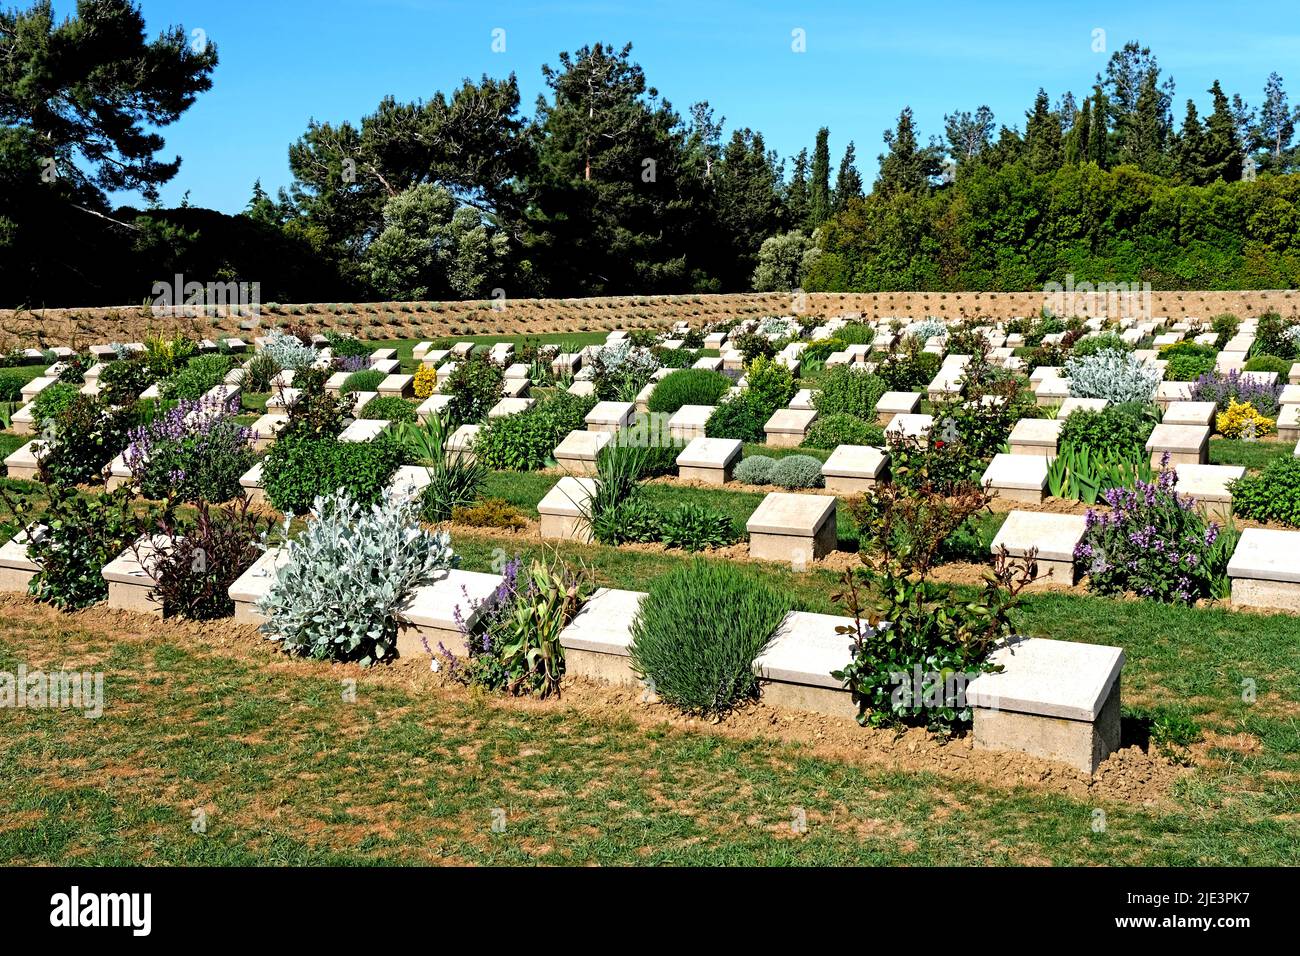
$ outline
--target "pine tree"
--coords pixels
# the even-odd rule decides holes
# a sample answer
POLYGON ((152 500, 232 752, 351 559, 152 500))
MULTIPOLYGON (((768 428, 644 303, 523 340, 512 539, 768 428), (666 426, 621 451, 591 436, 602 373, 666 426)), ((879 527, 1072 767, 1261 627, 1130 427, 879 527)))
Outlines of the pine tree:
POLYGON ((1080 107, 1065 144, 1065 163, 1073 165, 1078 165, 1087 161, 1091 126, 1091 102, 1089 98, 1085 98, 1080 107))
POLYGON ((1109 149, 1109 104, 1107 95, 1099 85, 1094 87, 1094 91, 1089 140, 1088 159, 1102 168, 1107 168, 1110 162, 1109 149))
POLYGON ((828 129, 824 127, 817 132, 811 170, 811 178, 809 190, 809 223, 811 228, 817 228, 828 219, 831 213, 829 135, 828 129))
POLYGON ((1300 110, 1291 108, 1281 75, 1273 71, 1268 78, 1265 89, 1265 100, 1259 111, 1257 123, 1253 125, 1250 146, 1254 149, 1267 151, 1267 166, 1275 172, 1285 172, 1292 160, 1294 151, 1292 143, 1300 110))
POLYGON ((1209 90, 1212 97, 1213 109, 1206 122, 1204 154, 1205 182, 1212 182, 1218 180, 1236 181, 1240 179, 1244 148, 1237 131, 1237 125, 1228 98, 1223 91, 1217 78, 1209 90))
POLYGON ((1196 184, 1200 184, 1206 181, 1205 133, 1194 100, 1188 99, 1186 105, 1186 114, 1174 149, 1175 167, 1177 175, 1185 181, 1196 184))
POLYGON ((876 191, 888 194, 898 192, 919 192, 928 188, 930 177, 939 174, 941 148, 933 144, 924 148, 918 146, 911 107, 905 107, 900 114, 896 129, 884 131, 884 139, 889 149, 888 153, 880 156, 880 171, 875 186, 876 191))
POLYGON ((863 197, 863 182, 860 174, 855 165, 855 144, 850 140, 838 170, 832 201, 833 211, 838 212, 844 209, 850 199, 863 197))
POLYGON ((1041 87, 1036 97, 1033 110, 1027 113, 1025 140, 1030 168, 1037 173, 1051 172, 1061 166, 1062 138, 1060 117, 1051 110, 1048 95, 1041 87))
POLYGON ((809 165, 808 152, 805 147, 793 160, 792 176, 786 190, 786 206, 789 223, 793 229, 808 227, 810 214, 809 175, 809 165))

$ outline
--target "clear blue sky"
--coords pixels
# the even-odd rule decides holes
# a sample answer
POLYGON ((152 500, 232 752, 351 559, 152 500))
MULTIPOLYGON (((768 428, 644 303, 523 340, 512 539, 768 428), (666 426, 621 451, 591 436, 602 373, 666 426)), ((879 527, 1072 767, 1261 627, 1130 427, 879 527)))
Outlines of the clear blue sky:
MULTIPOLYGON (((185 162, 162 196, 172 206, 189 190, 192 203, 234 213, 243 208, 257 177, 271 191, 288 183, 287 146, 302 133, 309 118, 356 121, 388 93, 408 101, 453 88, 465 76, 518 74, 527 116, 542 88, 540 66, 587 43, 631 41, 650 82, 683 114, 695 100, 706 99, 727 119, 727 129, 751 125, 784 157, 811 143, 819 125, 829 125, 834 164, 850 138, 857 142, 860 167, 868 183, 874 178, 882 133, 904 105, 911 105, 924 136, 941 133, 943 113, 989 104, 1001 123, 1021 125, 1036 89, 1043 85, 1054 100, 1067 89, 1083 94, 1109 55, 1092 51, 1094 28, 1105 29, 1108 52, 1135 38, 1150 46, 1177 83, 1174 113, 1179 122, 1188 95, 1202 105, 1214 77, 1256 106, 1270 70, 1282 72, 1295 102, 1300 100, 1300 23, 1293 1, 1267 0, 1242 6, 1198 1, 1054 3, 996 0, 976 3, 810 2, 755 0, 637 0, 633 2, 461 2, 425 0, 142 0, 150 34, 173 22, 204 31, 218 46, 221 60, 211 90, 164 136, 185 162), (791 52, 791 31, 806 31, 806 53, 791 52), (492 30, 506 30, 506 53, 492 53, 492 30)), ((54 0, 59 14, 73 10, 74 0, 54 0)))

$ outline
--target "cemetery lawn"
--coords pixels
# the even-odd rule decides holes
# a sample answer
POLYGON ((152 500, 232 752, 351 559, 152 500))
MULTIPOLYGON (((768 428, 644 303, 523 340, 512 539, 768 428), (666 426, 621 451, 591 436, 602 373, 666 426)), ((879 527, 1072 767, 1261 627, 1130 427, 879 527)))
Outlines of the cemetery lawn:
MULTIPOLYGON (((1021 632, 1126 648, 1123 701, 1130 725, 1163 726, 1192 743, 1170 751, 1195 765, 1158 806, 1089 799, 824 757, 808 746, 659 726, 566 700, 544 703, 487 698, 436 685, 419 663, 371 670, 286 659, 255 638, 229 638, 230 627, 195 628, 97 610, 65 617, 21 599, 0 599, 0 672, 27 668, 104 670, 107 714, 93 723, 71 712, 0 709, 0 864, 175 865, 430 863, 514 864, 951 865, 971 864, 1300 865, 1300 618, 1042 592, 1028 597, 1018 614, 1021 632), (789 827, 794 806, 807 813, 808 832, 797 837, 789 827), (340 680, 358 680, 357 702, 343 702, 340 680), (506 833, 491 832, 493 808, 507 811, 506 833), (195 807, 207 813, 207 833, 190 830, 195 807), (1095 808, 1106 810, 1106 833, 1091 832, 1095 808), (1255 702, 1242 699, 1245 683, 1254 682, 1255 702)), ((560 552, 586 563, 604 585, 643 590, 688 554, 565 544, 560 552)), ((788 595, 790 607, 836 614, 837 573, 821 567, 800 575, 781 566, 749 562, 748 570, 788 595)), ((742 527, 761 494, 650 483, 645 492, 661 507, 695 501, 726 510, 742 527)), ((489 571, 499 553, 541 554, 541 542, 457 528, 454 543, 466 569, 489 571)), ((531 515, 557 475, 493 473, 484 494, 503 497, 531 515)), ((1259 468, 1289 445, 1214 440, 1211 456, 1259 468)), ((856 548, 856 529, 840 510, 841 548, 856 548)), ((991 515, 981 531, 981 561, 1003 515, 991 515)), ((1 478, 14 491, 34 486, 1 478)))
MULTIPOLYGON (((524 864, 941 865, 981 864, 1292 865, 1300 862, 1300 829, 1295 812, 1300 764, 1300 665, 1294 652, 1297 619, 1043 593, 1028 600, 1022 615, 1025 631, 1126 647, 1125 710, 1195 718, 1205 735, 1191 750, 1197 765, 1158 806, 1099 801, 827 758, 804 746, 658 725, 565 700, 543 703, 492 698, 442 686, 417 662, 373 669, 290 659, 226 625, 177 625, 98 609, 67 617, 19 598, 3 599, 0 666, 104 670, 106 715, 93 722, 67 710, 4 710, 0 755, 0 864, 179 865, 418 863, 524 864), (800 837, 790 831, 793 807, 804 809, 809 829, 800 837), (1257 703, 1240 701, 1243 675, 1258 681, 1257 703), (506 832, 491 832, 495 808, 506 810, 506 832), (357 679, 356 702, 343 700, 343 679, 357 679), (191 831, 196 807, 206 813, 206 833, 191 831), (1107 814, 1105 833, 1091 830, 1097 806, 1107 814)), ((642 589, 681 556, 569 545, 607 584, 642 589)), ((834 574, 749 566, 811 610, 833 611, 834 574)), ((456 541, 469 569, 485 569, 501 538, 461 533, 456 541)))

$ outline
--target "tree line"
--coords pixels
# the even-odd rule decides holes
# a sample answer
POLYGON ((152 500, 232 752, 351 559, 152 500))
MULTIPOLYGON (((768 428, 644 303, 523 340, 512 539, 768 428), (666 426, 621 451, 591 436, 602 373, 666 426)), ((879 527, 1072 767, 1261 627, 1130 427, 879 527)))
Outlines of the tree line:
POLYGON ((987 106, 945 115, 942 134, 924 139, 908 107, 886 133, 875 179, 867 186, 853 141, 833 157, 828 128, 818 129, 809 148, 783 160, 750 126, 730 129, 705 100, 679 112, 649 81, 628 45, 590 44, 541 67, 546 91, 525 111, 516 76, 481 78, 409 103, 387 96, 359 121, 313 118, 287 151, 293 183, 272 196, 256 182, 246 212, 234 217, 189 206, 160 209, 157 190, 178 175, 180 157, 166 158, 161 133, 210 87, 218 48, 174 25, 151 39, 132 0, 86 0, 62 22, 43 0, 0 16, 0 304, 37 306, 141 301, 154 281, 180 273, 202 279, 261 281, 264 300, 441 299, 761 290, 1024 289, 1073 272, 1078 279, 1145 280, 1158 287, 1296 285, 1300 255, 1296 211, 1296 113, 1277 74, 1270 75, 1258 108, 1212 84, 1203 116, 1188 98, 1181 125, 1173 121, 1174 87, 1150 50, 1134 42, 1115 52, 1085 95, 1037 93, 1021 122, 1000 124, 987 106), (142 205, 111 207, 109 194, 139 191, 142 205))

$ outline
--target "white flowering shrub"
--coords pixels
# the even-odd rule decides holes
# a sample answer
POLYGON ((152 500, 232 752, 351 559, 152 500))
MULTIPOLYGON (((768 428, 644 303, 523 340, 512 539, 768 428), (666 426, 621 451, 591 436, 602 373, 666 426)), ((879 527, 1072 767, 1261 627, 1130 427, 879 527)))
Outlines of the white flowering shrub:
POLYGON ((1114 403, 1133 401, 1151 402, 1163 375, 1155 365, 1143 362, 1132 353, 1109 349, 1104 349, 1090 355, 1069 357, 1065 366, 1065 376, 1071 381, 1071 396, 1083 398, 1102 398, 1114 403))
POLYGON ((948 331, 947 325, 940 319, 927 318, 908 324, 904 331, 906 337, 914 338, 924 343, 933 337, 946 335, 948 331))
MULTIPOLYGON (((304 532, 286 544, 287 558, 270 590, 256 604, 266 619, 260 630, 295 653, 319 659, 359 662, 368 666, 394 654, 398 627, 396 614, 416 588, 433 582, 437 573, 456 564, 448 534, 427 532, 419 523, 420 499, 391 493, 373 507, 359 505, 342 492, 315 499, 304 532)), ((286 532, 292 516, 285 516, 286 532)))
POLYGON ((1300 349, 1300 323, 1289 327, 1283 333, 1283 337, 1295 347, 1300 349))
POLYGON ((296 371, 311 367, 318 360, 319 354, 315 348, 304 344, 295 337, 273 328, 266 337, 262 352, 270 357, 280 369, 296 371))

